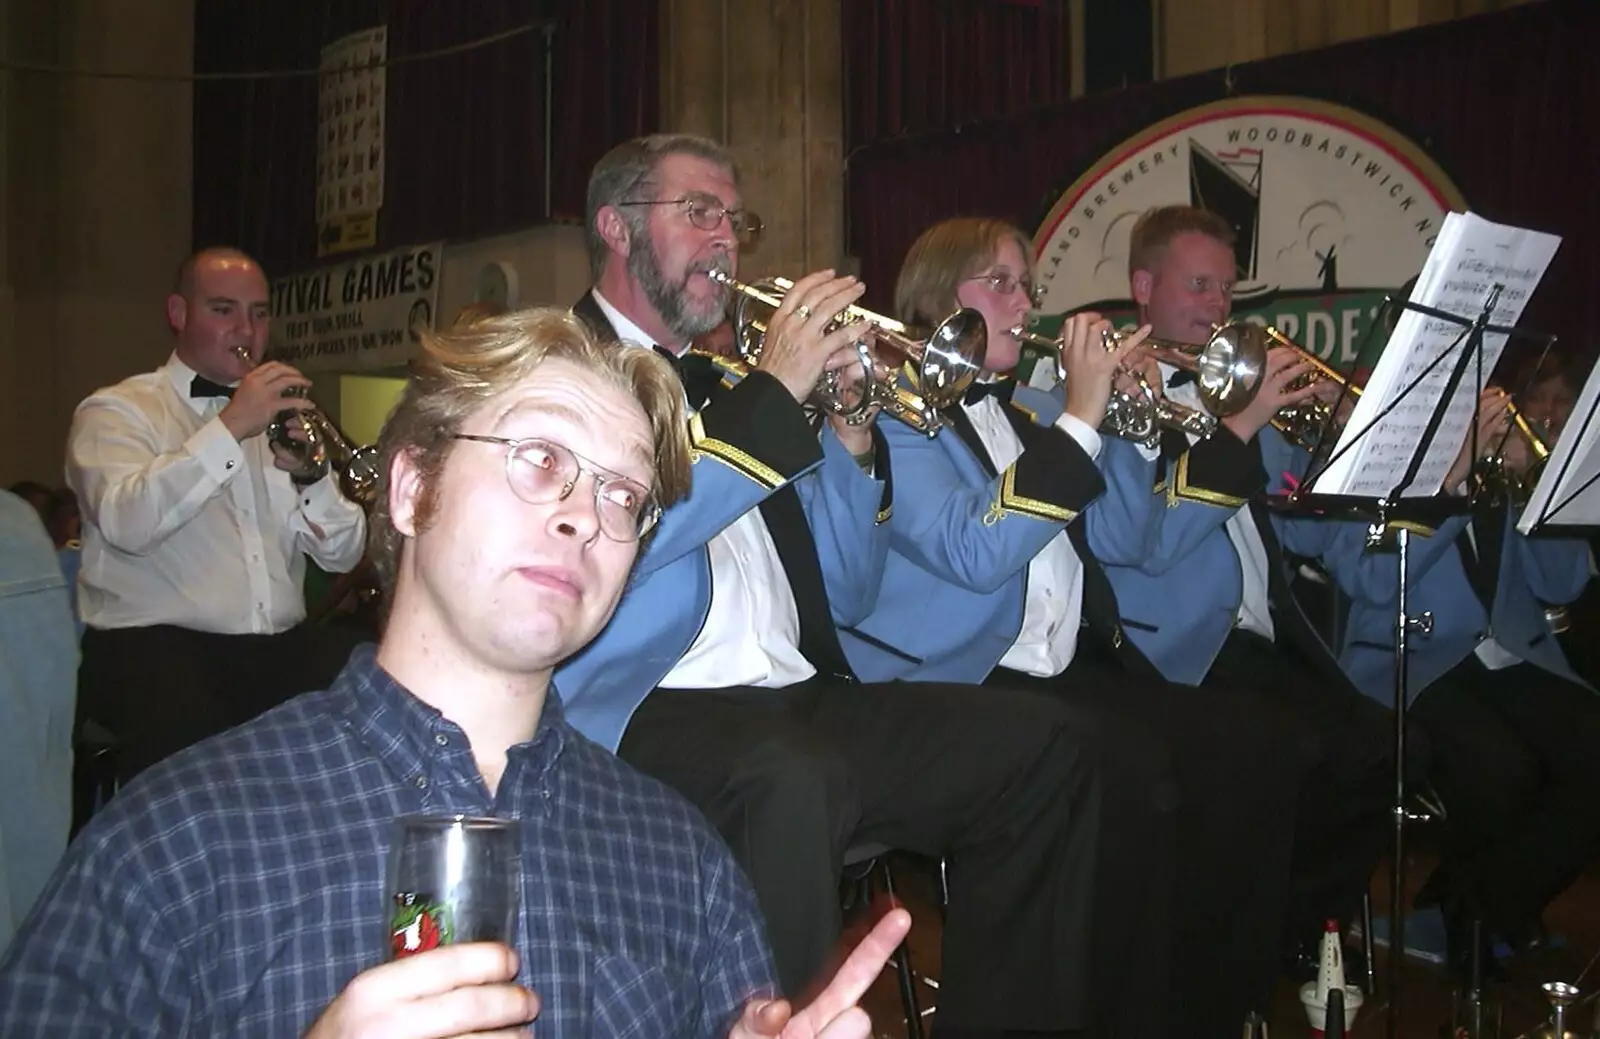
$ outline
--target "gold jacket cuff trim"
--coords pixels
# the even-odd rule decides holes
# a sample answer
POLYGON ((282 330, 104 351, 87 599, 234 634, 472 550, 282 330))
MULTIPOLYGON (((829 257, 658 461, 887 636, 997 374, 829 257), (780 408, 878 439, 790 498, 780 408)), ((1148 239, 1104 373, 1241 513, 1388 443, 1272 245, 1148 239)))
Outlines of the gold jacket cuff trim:
POLYGON ((1388 523, 1391 528, 1404 529, 1412 533, 1425 537, 1431 537, 1437 532, 1437 528, 1428 526, 1418 522, 1406 520, 1399 520, 1388 523))
POLYGON ((1053 503, 1020 495, 1015 490, 1016 469, 1014 464, 1006 469, 1003 476, 999 499, 995 506, 1001 511, 1069 524, 1077 517, 1078 512, 1053 503))
POLYGON ((701 416, 697 412, 689 419, 689 430, 692 449, 692 461, 697 461, 701 455, 708 455, 728 465, 748 478, 771 490, 781 487, 786 481, 778 471, 761 462, 746 452, 726 442, 708 436, 705 432, 701 416))

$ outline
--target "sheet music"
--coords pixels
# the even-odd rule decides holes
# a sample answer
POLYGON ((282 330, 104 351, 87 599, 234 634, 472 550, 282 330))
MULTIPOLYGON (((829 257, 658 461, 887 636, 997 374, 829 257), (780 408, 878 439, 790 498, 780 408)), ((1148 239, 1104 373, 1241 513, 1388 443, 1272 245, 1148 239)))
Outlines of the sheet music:
MULTIPOLYGON (((1313 493, 1385 498, 1400 484, 1432 416, 1443 398, 1446 385, 1465 344, 1467 327, 1408 310, 1402 312, 1391 337, 1341 433, 1331 464, 1314 482, 1313 493), (1388 408, 1435 359, 1448 353, 1395 408, 1368 431, 1375 417, 1388 408)), ((1496 284, 1504 286, 1490 322, 1513 328, 1561 242, 1559 236, 1493 223, 1471 214, 1448 214, 1410 297, 1410 301, 1475 321, 1496 284)), ((1492 372, 1505 346, 1506 334, 1484 332, 1481 362, 1471 361, 1405 497, 1435 496, 1469 433, 1478 394, 1492 372)))
POLYGON ((1526 536, 1536 525, 1567 526, 1600 525, 1600 418, 1594 412, 1600 401, 1600 365, 1595 365, 1564 426, 1566 434, 1557 441, 1531 496, 1518 521, 1517 530, 1526 536))

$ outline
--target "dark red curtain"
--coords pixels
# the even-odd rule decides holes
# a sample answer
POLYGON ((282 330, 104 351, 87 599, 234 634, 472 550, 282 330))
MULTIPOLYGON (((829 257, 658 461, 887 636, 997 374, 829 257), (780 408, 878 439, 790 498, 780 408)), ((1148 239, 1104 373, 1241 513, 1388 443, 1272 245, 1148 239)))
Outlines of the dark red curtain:
MULTIPOLYGON (((378 248, 500 233, 555 219, 581 217, 588 168, 614 142, 657 128, 658 6, 657 0, 474 0, 470 3, 441 3, 436 0, 281 0, 273 4, 199 0, 196 16, 196 72, 227 72, 316 67, 321 47, 354 30, 386 24, 389 61, 459 45, 526 26, 550 26, 551 171, 546 179, 546 37, 542 27, 469 51, 388 68, 385 198, 378 225, 378 248)), ((201 81, 195 85, 194 242, 236 244, 258 255, 272 273, 315 264, 316 81, 312 76, 243 81, 201 81)))
POLYGON ((1525 314, 1524 325, 1558 334, 1569 345, 1587 348, 1600 324, 1600 201, 1592 183, 1600 163, 1600 136, 1592 131, 1593 112, 1600 111, 1600 64, 1593 55, 1600 40, 1600 5, 1586 0, 1546 0, 1488 15, 1106 94, 978 125, 873 144, 851 155, 847 172, 848 247, 861 258, 869 305, 888 306, 900 262, 917 233, 938 220, 955 215, 996 215, 1033 229, 1060 189, 1113 145, 1160 118, 1194 105, 1238 94, 1285 93, 1320 97, 1363 110, 1409 134, 1443 166, 1460 187, 1474 211, 1488 219, 1559 233, 1565 240, 1525 314))
POLYGON ((883 139, 999 117, 1070 98, 1067 0, 842 0, 841 17, 844 50, 845 110, 844 116, 847 150, 883 139))

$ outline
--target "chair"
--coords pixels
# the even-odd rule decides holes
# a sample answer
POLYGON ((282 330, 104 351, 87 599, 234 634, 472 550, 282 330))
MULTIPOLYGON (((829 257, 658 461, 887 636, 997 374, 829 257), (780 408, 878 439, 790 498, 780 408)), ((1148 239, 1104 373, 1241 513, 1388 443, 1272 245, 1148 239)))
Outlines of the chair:
MULTIPOLYGON (((845 908, 869 904, 875 893, 874 876, 881 876, 883 889, 891 898, 898 901, 888 860, 891 849, 883 844, 868 843, 849 848, 844 856, 844 880, 848 890, 845 908)), ((908 941, 903 940, 892 956, 896 971, 899 992, 906 1023, 907 1039, 924 1039, 921 1008, 916 989, 916 977, 911 964, 908 941)), ((940 863, 941 899, 943 894, 943 862, 940 863)))

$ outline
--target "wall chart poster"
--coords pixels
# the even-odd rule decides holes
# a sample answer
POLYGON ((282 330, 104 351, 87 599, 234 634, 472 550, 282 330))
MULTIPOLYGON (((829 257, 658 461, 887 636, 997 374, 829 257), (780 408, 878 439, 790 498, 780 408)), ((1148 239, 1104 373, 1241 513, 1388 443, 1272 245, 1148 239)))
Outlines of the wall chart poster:
POLYGON ((322 48, 318 91, 316 209, 319 256, 367 248, 376 244, 377 219, 384 197, 387 29, 381 25, 342 37, 322 48))

